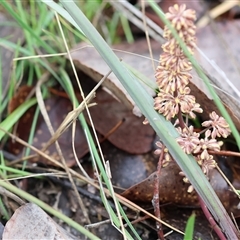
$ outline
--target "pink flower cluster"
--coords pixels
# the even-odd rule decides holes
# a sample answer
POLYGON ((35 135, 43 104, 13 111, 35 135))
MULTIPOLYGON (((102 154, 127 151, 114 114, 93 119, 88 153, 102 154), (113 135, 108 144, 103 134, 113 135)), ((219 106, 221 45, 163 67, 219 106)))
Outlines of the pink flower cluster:
MULTIPOLYGON (((192 68, 191 64, 179 45, 168 28, 164 27, 164 36, 168 42, 162 45, 163 53, 160 57, 160 61, 155 74, 159 90, 158 94, 154 101, 154 108, 161 114, 165 116, 167 120, 174 118, 180 110, 183 114, 188 114, 190 117, 195 118, 195 112, 201 113, 202 111, 199 104, 195 102, 195 97, 190 94, 190 90, 187 86, 192 76, 191 76, 190 72, 192 68)), ((196 18, 194 10, 187 10, 185 5, 178 6, 177 4, 172 7, 171 6, 166 16, 170 21, 177 31, 182 40, 185 42, 188 48, 192 53, 196 42, 194 21, 196 18)))
MULTIPOLYGON (((156 81, 158 85, 158 94, 154 101, 154 108, 168 120, 171 120, 180 114, 181 116, 185 115, 187 119, 196 117, 196 113, 201 113, 203 111, 193 95, 190 95, 190 88, 187 86, 192 77, 190 72, 192 68, 191 64, 185 55, 169 29, 165 26, 164 31, 164 36, 168 42, 162 45, 163 53, 160 57, 159 65, 156 70, 156 81)), ((200 133, 195 132, 194 127, 187 124, 188 123, 181 124, 180 118, 177 120, 175 125, 180 125, 176 128, 180 135, 176 140, 186 154, 193 154, 196 160, 203 170, 204 174, 208 175, 209 171, 215 167, 216 165, 213 155, 209 154, 209 151, 219 151, 223 143, 222 141, 217 141, 216 137, 221 137, 225 138, 230 135, 231 132, 228 124, 223 117, 218 116, 216 112, 212 112, 210 115, 210 120, 203 122, 202 126, 206 128, 200 133), (204 134, 204 137, 200 137, 204 134)), ((196 18, 194 10, 187 10, 184 4, 180 6, 175 5, 169 9, 169 13, 166 14, 166 16, 178 33, 180 37, 185 43, 192 54, 196 43, 194 21, 196 18)), ((158 148, 154 153, 159 154, 163 151, 163 156, 162 165, 166 166, 172 159, 171 155, 166 147, 161 142, 157 142, 156 144, 158 148)), ((179 173, 184 176, 184 181, 188 183, 188 179, 185 177, 183 172, 179 173)), ((189 191, 193 190, 192 186, 190 186, 189 191)))

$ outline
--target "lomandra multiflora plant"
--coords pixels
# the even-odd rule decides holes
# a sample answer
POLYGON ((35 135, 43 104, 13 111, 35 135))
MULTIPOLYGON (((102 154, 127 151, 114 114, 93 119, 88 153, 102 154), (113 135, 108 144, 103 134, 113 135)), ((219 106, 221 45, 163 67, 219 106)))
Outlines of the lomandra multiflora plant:
MULTIPOLYGON (((176 140, 186 154, 192 154, 206 176, 208 176, 210 170, 216 167, 216 162, 212 153, 219 151, 224 142, 216 140, 219 137, 227 138, 230 133, 230 129, 228 124, 223 117, 218 116, 216 112, 212 112, 208 121, 202 122, 203 131, 195 131, 194 126, 190 124, 190 119, 195 119, 197 114, 201 114, 203 111, 200 105, 196 101, 195 96, 191 95, 191 89, 187 86, 192 77, 191 73, 192 67, 191 63, 185 55, 177 41, 173 36, 172 31, 165 26, 163 36, 167 41, 162 46, 163 52, 160 56, 159 65, 156 70, 156 80, 158 87, 158 93, 154 101, 154 108, 168 120, 173 122, 180 136, 176 140)), ((166 17, 175 29, 181 39, 186 45, 190 53, 193 54, 196 42, 195 32, 196 28, 194 24, 196 17, 194 10, 186 9, 185 5, 170 7, 166 17)), ((156 217, 160 218, 159 195, 159 182, 160 168, 168 165, 173 159, 168 150, 161 141, 156 142, 158 149, 154 152, 160 155, 159 159, 158 168, 153 197, 153 204, 156 217)), ((200 197, 199 198, 200 204, 207 218, 221 240, 226 238, 217 225, 200 197)), ((164 239, 163 233, 160 224, 156 222, 159 239, 164 239)), ((183 172, 179 172, 183 177, 183 181, 188 183, 189 181, 183 172)), ((188 192, 190 193, 195 189, 189 184, 188 192)))
MULTIPOLYGON (((210 120, 203 122, 202 125, 205 129, 200 132, 196 132, 193 126, 189 124, 189 119, 196 119, 196 113, 200 114, 204 111, 196 101, 195 96, 191 95, 191 89, 187 86, 192 77, 191 73, 192 65, 186 56, 169 29, 165 26, 164 31, 164 38, 168 41, 162 45, 163 52, 160 57, 159 65, 156 70, 156 80, 158 87, 158 92, 157 96, 154 100, 154 108, 168 120, 175 120, 175 126, 180 135, 176 140, 186 154, 193 154, 197 162, 201 167, 204 174, 208 175, 209 171, 215 167, 216 163, 213 156, 210 152, 219 151, 223 143, 222 141, 218 141, 216 137, 221 137, 226 138, 230 133, 230 129, 228 124, 223 117, 218 116, 215 111, 210 114, 210 120)), ((185 5, 170 7, 166 17, 175 29, 182 40, 186 45, 191 54, 193 54, 196 42, 194 22, 196 18, 195 11, 190 9, 186 9, 185 5)), ((162 165, 167 166, 172 159, 171 155, 161 142, 156 142, 159 149, 155 151, 158 155, 163 151, 162 165)), ((194 189, 190 186, 188 189, 189 193, 194 189)), ((188 179, 184 176, 183 180, 188 183, 188 179)), ((182 172, 180 174, 185 175, 182 172)))

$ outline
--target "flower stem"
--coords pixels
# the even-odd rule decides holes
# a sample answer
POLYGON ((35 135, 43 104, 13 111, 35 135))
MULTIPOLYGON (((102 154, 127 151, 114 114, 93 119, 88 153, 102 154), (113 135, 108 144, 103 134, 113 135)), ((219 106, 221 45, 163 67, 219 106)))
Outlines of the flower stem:
MULTIPOLYGON (((154 183, 154 192, 152 202, 154 209, 155 216, 160 219, 161 219, 160 209, 159 196, 159 182, 161 169, 164 153, 164 146, 165 148, 164 144, 160 155, 158 164, 157 169, 156 177, 154 183)), ((158 237, 160 240, 164 240, 164 237, 161 223, 160 222, 156 222, 156 225, 158 237)))
POLYGON ((224 234, 223 233, 220 228, 215 221, 208 209, 200 196, 198 195, 199 202, 202 209, 205 215, 211 226, 215 232, 218 236, 220 240, 226 240, 226 238, 224 234))
MULTIPOLYGON (((178 118, 180 127, 183 129, 185 128, 185 123, 183 119, 182 113, 180 110, 178 113, 178 118)), ((179 107, 180 109, 180 106, 179 107)))

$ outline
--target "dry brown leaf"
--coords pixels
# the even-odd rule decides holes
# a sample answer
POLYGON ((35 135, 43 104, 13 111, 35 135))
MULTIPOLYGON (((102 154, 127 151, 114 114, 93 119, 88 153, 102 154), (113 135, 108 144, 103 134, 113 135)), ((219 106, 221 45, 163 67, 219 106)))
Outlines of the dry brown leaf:
MULTIPOLYGON (((58 128, 64 119, 68 112, 72 111, 72 104, 69 100, 64 97, 59 97, 53 96, 45 100, 45 105, 54 129, 55 130, 58 128)), ((72 138, 72 129, 70 126, 58 139, 62 152, 68 166, 73 166, 76 162, 73 153, 71 140, 72 138)), ((51 135, 45 122, 43 119, 42 115, 39 115, 38 121, 35 134, 32 145, 38 149, 42 149, 51 137, 51 135)), ((36 108, 32 108, 28 110, 18 122, 18 126, 17 130, 15 134, 22 139, 28 142, 29 135, 34 114, 36 108)), ((76 126, 75 143, 76 153, 79 159, 85 155, 89 151, 87 142, 83 131, 80 125, 79 121, 77 121, 76 126)), ((25 86, 20 88, 19 93, 14 97, 9 106, 10 111, 12 111, 25 100, 22 95, 26 97, 26 89, 28 89, 28 93, 32 88, 25 86)), ((22 145, 17 142, 13 142, 10 139, 9 144, 9 152, 13 153, 20 157, 22 153, 22 145)), ((56 160, 60 160, 54 143, 49 146, 45 152, 56 160)), ((41 157, 36 157, 30 161, 39 162, 42 164, 53 164, 41 157)), ((35 152, 30 152, 33 154, 35 152)))
MULTIPOLYGON (((128 109, 124 104, 118 101, 105 91, 100 89, 99 89, 94 100, 98 104, 90 108, 89 110, 94 123, 96 130, 104 136, 109 132, 122 121, 122 124, 107 138, 112 144, 121 149, 129 153, 136 154, 142 154, 148 152, 152 149, 152 145, 155 134, 151 126, 149 125, 143 125, 144 117, 139 118, 133 115, 132 111, 128 109)), ((87 114, 84 115, 87 117, 87 114)))
MULTIPOLYGON (((197 196, 195 192, 191 193, 187 192, 189 185, 183 181, 183 176, 179 175, 180 169, 175 162, 171 162, 168 166, 161 169, 160 179, 159 184, 160 192, 159 190, 160 203, 171 203, 180 206, 199 206, 197 196)), ((226 182, 217 170, 213 169, 209 175, 210 183, 221 201, 225 207, 229 212, 233 212, 235 216, 240 214, 240 210, 238 208, 239 200, 237 196, 230 189, 226 182)), ((154 189, 154 183, 156 176, 156 171, 143 181, 131 187, 123 192, 121 195, 133 201, 138 202, 151 202, 153 197, 154 189)), ((239 186, 239 181, 237 181, 233 184, 238 184, 239 186)))
POLYGON ((67 239, 71 240, 72 239, 77 239, 68 233, 61 227, 56 223, 40 208, 36 205, 32 203, 27 203, 17 209, 11 218, 7 223, 4 229, 2 240, 11 239, 26 239, 24 240, 33 239, 43 239, 54 240, 67 239))
MULTIPOLYGON (((13 130, 17 135, 17 136, 26 141, 28 141, 29 136, 36 106, 32 106, 18 121, 17 124, 14 125, 13 130)), ((17 92, 9 102, 8 106, 8 110, 9 114, 11 113, 23 103, 27 98, 33 89, 33 88, 34 87, 25 85, 20 87, 19 87, 17 92)), ((23 146, 19 143, 10 139, 8 143, 9 145, 9 151, 15 154, 19 154, 23 148, 23 146)))
MULTIPOLYGON (((187 191, 189 184, 184 183, 182 179, 183 177, 179 175, 180 170, 176 163, 172 162, 166 167, 161 169, 159 185, 160 190, 159 195, 161 203, 173 203, 179 205, 185 205, 190 206, 188 205, 196 206, 198 200, 196 194, 188 194, 187 191)), ((147 178, 143 181, 131 187, 122 193, 122 197, 123 196, 133 201, 147 202, 151 202, 153 197, 154 189, 154 183, 156 176, 156 171, 147 178)))
MULTIPOLYGON (((132 67, 136 69, 154 82, 155 78, 154 76, 155 72, 153 69, 151 60, 144 57, 149 57, 149 52, 146 40, 145 39, 136 41, 132 44, 128 44, 126 43, 113 46, 113 48, 117 56, 132 67)), ((87 46, 84 42, 75 47, 71 55, 77 67, 93 78, 95 81, 99 81, 103 75, 107 73, 109 69, 107 65, 93 47, 87 46)), ((213 101, 210 97, 202 81, 195 72, 192 82, 189 86, 191 89, 191 94, 195 95, 198 102, 204 110, 203 119, 209 119, 209 113, 216 111, 219 115, 219 113, 213 101)), ((119 81, 115 76, 111 75, 104 83, 105 88, 106 87, 130 109, 133 109, 134 103, 130 101, 128 96, 119 81)), ((217 91, 234 122, 238 130, 240 130, 240 116, 239 103, 233 100, 231 94, 226 94, 222 91, 217 91)), ((152 39, 151 44, 154 59, 158 61, 161 50, 161 45, 152 39)), ((202 40, 200 36, 199 43, 200 48, 202 43, 210 42, 208 46, 212 48, 212 40, 206 42, 205 34, 202 34, 202 40)), ((230 88, 225 83, 225 87, 220 89, 228 90, 230 88)), ((154 95, 152 89, 147 88, 150 94, 154 95)), ((215 85, 219 83, 220 80, 216 79, 215 85)), ((221 56, 222 60, 227 58, 221 56)), ((155 67, 157 66, 157 62, 155 62, 155 67)), ((202 49, 205 51, 203 45, 202 49)), ((211 75, 210 78, 214 80, 211 75)), ((208 71, 212 74, 212 71, 208 71)))
MULTIPOLYGON (((68 99, 60 97, 55 97, 54 96, 44 101, 55 132, 61 124, 68 112, 72 111, 72 103, 68 99)), ((68 166, 72 166, 76 163, 72 148, 72 129, 70 126, 58 139, 59 144, 62 152, 68 166)), ((33 146, 41 150, 45 145, 51 138, 51 135, 48 129, 46 124, 40 115, 39 122, 39 126, 36 130, 36 134, 34 138, 33 146)), ((81 127, 79 121, 76 122, 75 145, 76 153, 79 159, 85 155, 89 151, 87 142, 85 136, 84 132, 81 127)), ((56 160, 61 160, 57 152, 55 144, 54 143, 47 148, 46 153, 51 156, 56 160)), ((34 161, 43 162, 49 164, 51 163, 40 157, 34 161)))

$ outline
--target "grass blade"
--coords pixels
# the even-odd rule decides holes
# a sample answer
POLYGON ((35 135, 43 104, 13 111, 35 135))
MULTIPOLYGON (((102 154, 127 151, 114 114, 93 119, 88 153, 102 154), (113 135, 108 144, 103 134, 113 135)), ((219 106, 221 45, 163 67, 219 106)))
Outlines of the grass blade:
MULTIPOLYGON (((5 120, 0 123, 0 127, 6 130, 7 131, 11 130, 10 129, 19 119, 30 107, 37 103, 36 97, 27 101, 22 104, 8 116, 5 120)), ((2 139, 5 134, 4 132, 0 131, 0 140, 2 139)))
POLYGON ((45 42, 33 31, 31 27, 27 25, 8 3, 5 1, 1 1, 1 3, 3 6, 19 24, 21 27, 27 31, 28 31, 31 36, 32 37, 38 41, 40 45, 46 49, 48 53, 55 53, 55 51, 45 42))
POLYGON ((189 218, 187 222, 186 228, 185 231, 184 240, 188 240, 193 239, 194 230, 195 218, 196 216, 194 212, 189 218))
POLYGON ((61 3, 66 9, 103 58, 121 82, 137 105, 148 120, 156 132, 169 150, 181 169, 186 175, 213 215, 220 224, 226 235, 230 239, 237 239, 237 232, 229 216, 200 168, 193 157, 193 156, 185 154, 177 143, 175 139, 178 135, 175 129, 170 122, 166 121, 164 117, 160 116, 153 108, 153 98, 147 94, 146 91, 130 72, 122 65, 120 61, 89 21, 73 1, 66 2, 62 0, 61 3))

